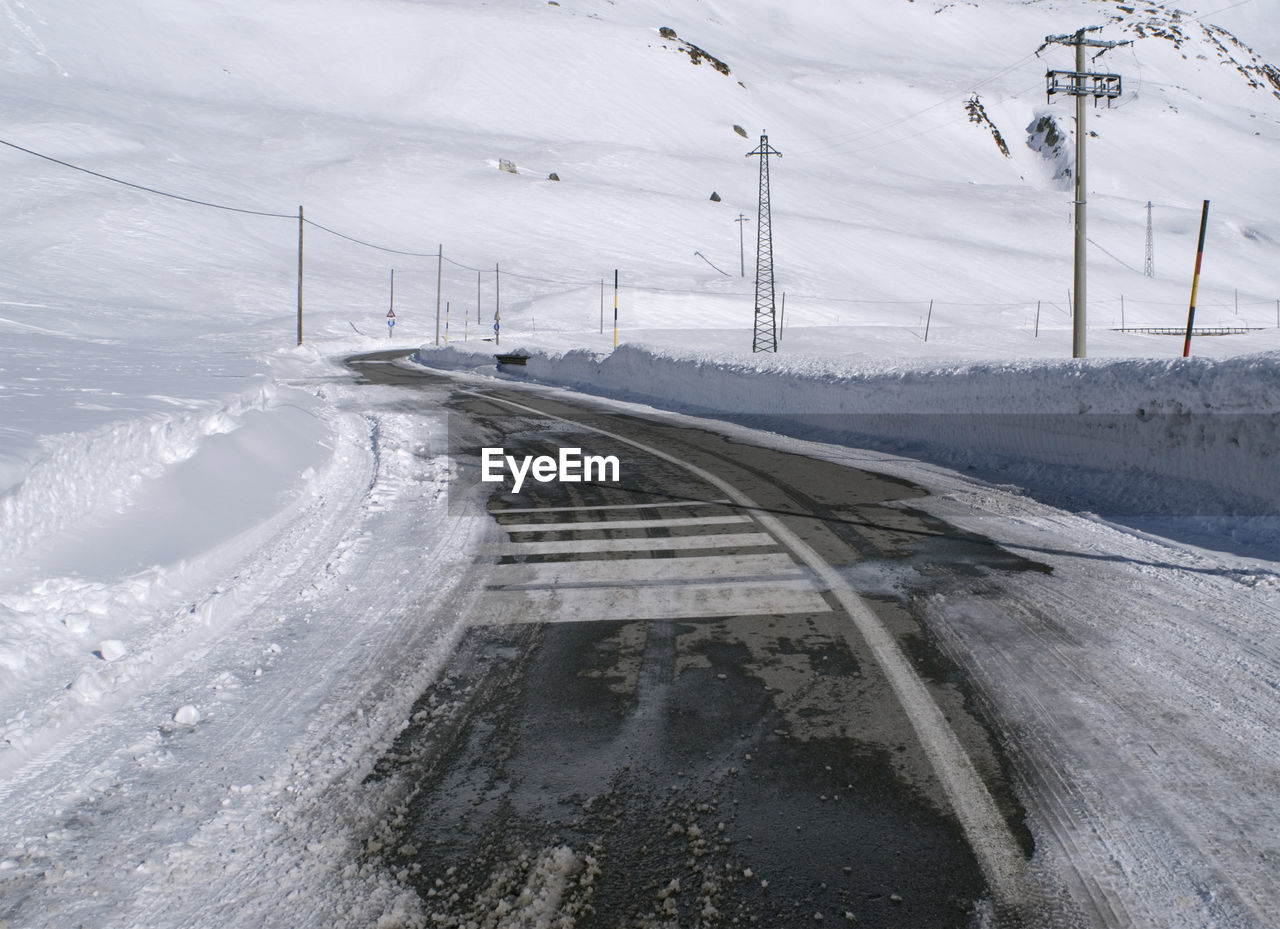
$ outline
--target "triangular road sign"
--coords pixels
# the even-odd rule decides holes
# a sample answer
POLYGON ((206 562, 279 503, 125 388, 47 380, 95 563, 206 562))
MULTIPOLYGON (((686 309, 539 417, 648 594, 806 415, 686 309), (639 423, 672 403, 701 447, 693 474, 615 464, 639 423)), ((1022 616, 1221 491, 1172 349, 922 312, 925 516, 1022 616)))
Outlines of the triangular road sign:
POLYGON ((387 315, 386 313, 387 318, 395 318, 394 308, 389 309, 387 315))

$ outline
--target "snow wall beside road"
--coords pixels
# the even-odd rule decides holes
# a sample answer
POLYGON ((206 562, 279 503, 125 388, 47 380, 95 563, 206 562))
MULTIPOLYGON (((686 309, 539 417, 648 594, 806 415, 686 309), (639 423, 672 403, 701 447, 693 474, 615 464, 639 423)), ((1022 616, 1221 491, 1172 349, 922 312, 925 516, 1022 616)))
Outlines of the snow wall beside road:
POLYGON ((1117 516, 1270 516, 1280 514, 1280 354, 1270 353, 1223 360, 1185 359, 892 365, 772 355, 713 357, 705 353, 676 354, 626 344, 606 355, 582 350, 532 354, 525 365, 495 365, 493 355, 430 347, 421 348, 416 359, 430 367, 471 370, 514 380, 531 381, 757 427, 796 437, 911 456, 1023 488, 1053 504, 1117 516))

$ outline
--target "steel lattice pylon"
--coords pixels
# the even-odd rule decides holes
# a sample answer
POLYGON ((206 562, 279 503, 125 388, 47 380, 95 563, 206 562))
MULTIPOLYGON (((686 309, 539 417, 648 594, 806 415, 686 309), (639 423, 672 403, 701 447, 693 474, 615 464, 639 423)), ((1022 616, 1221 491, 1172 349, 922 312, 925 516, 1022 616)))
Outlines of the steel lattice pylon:
POLYGON ((1148 200, 1147 209, 1147 216, 1146 237, 1144 271, 1145 276, 1149 278, 1155 278, 1154 257, 1154 243, 1152 219, 1152 202, 1148 200))
POLYGON ((754 321, 753 352, 777 352, 777 338, 771 221, 769 172, 768 159, 770 155, 782 156, 780 152, 769 145, 767 134, 763 134, 757 149, 749 153, 747 157, 757 156, 761 157, 760 166, 757 235, 757 256, 754 321))

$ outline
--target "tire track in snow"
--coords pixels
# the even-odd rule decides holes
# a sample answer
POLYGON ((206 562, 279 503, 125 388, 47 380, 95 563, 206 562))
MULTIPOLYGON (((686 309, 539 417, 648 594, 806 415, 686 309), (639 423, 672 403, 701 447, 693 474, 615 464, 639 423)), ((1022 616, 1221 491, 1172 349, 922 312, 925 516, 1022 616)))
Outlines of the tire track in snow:
POLYGON ((440 622, 424 622, 421 585, 387 583, 388 564, 414 562, 443 566, 473 550, 485 525, 481 520, 430 518, 430 506, 440 507, 444 465, 437 459, 426 462, 431 473, 416 478, 410 471, 419 466, 408 452, 413 424, 400 414, 379 414, 377 430, 371 429, 379 464, 339 557, 327 564, 324 582, 296 605, 293 617, 318 625, 304 640, 285 647, 295 687, 277 687, 218 738, 231 744, 254 739, 258 719, 307 710, 307 730, 275 760, 256 763, 273 775, 264 790, 236 799, 236 809, 203 822, 187 847, 171 847, 172 865, 186 876, 180 897, 149 886, 142 909, 148 925, 182 925, 214 913, 226 924, 270 923, 285 909, 301 924, 324 925, 338 908, 362 911, 369 920, 412 906, 413 897, 381 869, 362 867, 363 842, 400 801, 406 785, 390 782, 375 790, 362 783, 408 717, 413 700, 438 673, 465 621, 466 577, 460 569, 431 573, 431 600, 459 608, 440 622), (244 869, 227 850, 227 833, 250 824, 273 856, 244 869))
POLYGON ((41 801, 13 811, 9 838, 1 847, 4 915, 24 923, 22 913, 107 925, 187 926, 220 912, 230 925, 250 913, 276 919, 289 892, 311 883, 312 924, 323 924, 336 896, 379 916, 404 892, 380 874, 348 874, 361 834, 385 813, 374 797, 364 802, 356 786, 440 661, 454 627, 426 622, 413 607, 435 576, 419 567, 419 578, 385 578, 387 564, 377 556, 377 534, 409 540, 418 550, 396 552, 408 564, 445 563, 476 546, 479 521, 443 519, 443 471, 439 457, 415 462, 406 428, 351 432, 349 416, 341 445, 348 457, 307 512, 291 522, 201 612, 199 629, 167 645, 160 671, 103 700, 94 727, 85 726, 3 785, 11 795, 43 796, 41 801), (169 716, 182 703, 196 703, 203 718, 193 729, 172 724, 169 716), (38 777, 45 790, 11 792, 38 777), (377 437, 380 453, 375 473, 369 439, 377 437), (323 838, 309 849, 303 839, 318 834, 323 838), (385 454, 387 438, 395 439, 395 454, 385 454), (396 622, 383 621, 378 611, 397 614, 396 622))
MULTIPOLYGON (((978 681, 1017 770, 1039 848, 1035 864, 1063 875, 1092 926, 1199 927, 1206 925, 1264 929, 1277 903, 1273 873, 1268 873, 1280 773, 1280 741, 1273 723, 1280 714, 1275 643, 1280 609, 1260 600, 1244 572, 1024 500, 997 503, 1009 546, 1053 563, 1054 577, 1028 577, 1019 587, 972 598, 933 598, 927 612, 949 655, 978 681)), ((972 503, 970 526, 994 501, 965 496, 942 505, 947 521, 965 523, 956 502, 972 503)))

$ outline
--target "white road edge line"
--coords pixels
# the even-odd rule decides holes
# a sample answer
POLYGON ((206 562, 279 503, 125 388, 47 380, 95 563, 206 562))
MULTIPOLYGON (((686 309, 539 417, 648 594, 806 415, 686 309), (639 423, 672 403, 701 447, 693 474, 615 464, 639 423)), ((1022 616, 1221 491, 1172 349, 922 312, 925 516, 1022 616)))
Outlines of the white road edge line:
POLYGON ((1029 901, 1026 866, 1018 844, 968 754, 889 631, 833 566, 827 564, 813 548, 734 486, 702 468, 627 437, 499 397, 467 389, 465 394, 573 425, 626 444, 682 468, 722 491, 732 501, 753 511, 757 522, 817 574, 851 618, 889 681, 937 775, 996 897, 1001 903, 1017 905, 1029 901))

